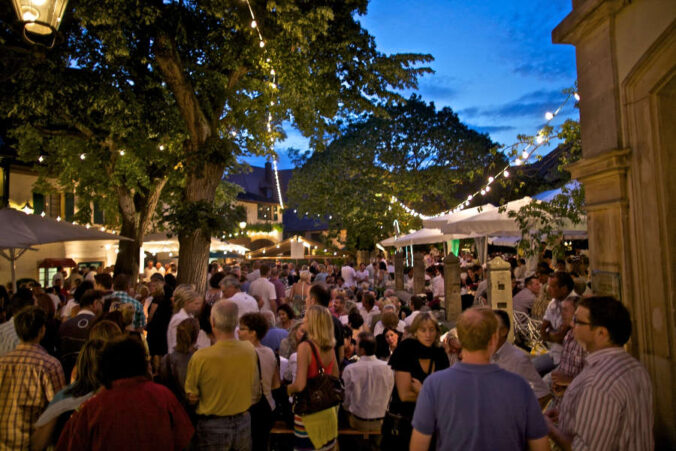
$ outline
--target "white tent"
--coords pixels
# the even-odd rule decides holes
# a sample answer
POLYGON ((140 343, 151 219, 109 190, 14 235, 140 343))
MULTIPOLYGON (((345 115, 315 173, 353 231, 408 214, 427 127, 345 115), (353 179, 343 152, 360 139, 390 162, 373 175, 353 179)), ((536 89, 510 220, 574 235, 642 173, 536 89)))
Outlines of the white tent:
POLYGON ((43 244, 72 241, 105 240, 132 240, 125 237, 102 231, 98 229, 81 226, 39 215, 27 214, 21 211, 9 208, 2 208, 0 212, 0 222, 2 226, 0 236, 0 255, 10 261, 13 288, 16 290, 16 260, 24 254, 32 246, 43 244))
MULTIPOLYGON (((464 234, 476 237, 483 236, 520 236, 521 232, 515 220, 509 216, 509 211, 517 211, 522 207, 530 203, 533 199, 529 197, 524 198, 510 202, 504 205, 504 211, 498 208, 493 209, 479 213, 469 218, 442 226, 441 231, 448 234, 464 234)), ((567 221, 564 223, 563 230, 564 234, 572 234, 586 232, 587 228, 586 218, 579 224, 575 225, 567 221)))
POLYGON ((466 238, 467 236, 463 235, 443 234, 439 228, 424 228, 402 236, 394 240, 393 246, 400 247, 423 244, 433 244, 448 241, 453 239, 466 238))
POLYGON ((472 217, 481 212, 488 211, 495 209, 496 207, 490 203, 481 206, 464 209, 454 213, 428 218, 423 220, 423 226, 430 229, 439 228, 447 224, 457 222, 472 217))

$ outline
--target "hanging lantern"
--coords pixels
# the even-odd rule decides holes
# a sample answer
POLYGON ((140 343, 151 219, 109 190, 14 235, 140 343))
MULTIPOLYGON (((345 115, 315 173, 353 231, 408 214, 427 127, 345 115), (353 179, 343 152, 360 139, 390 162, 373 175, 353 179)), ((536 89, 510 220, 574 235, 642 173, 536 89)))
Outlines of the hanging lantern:
POLYGON ((68 0, 12 0, 16 14, 23 25, 23 34, 25 39, 32 44, 39 43, 30 37, 41 38, 53 36, 51 47, 54 44, 57 31, 61 23, 66 7, 68 0))

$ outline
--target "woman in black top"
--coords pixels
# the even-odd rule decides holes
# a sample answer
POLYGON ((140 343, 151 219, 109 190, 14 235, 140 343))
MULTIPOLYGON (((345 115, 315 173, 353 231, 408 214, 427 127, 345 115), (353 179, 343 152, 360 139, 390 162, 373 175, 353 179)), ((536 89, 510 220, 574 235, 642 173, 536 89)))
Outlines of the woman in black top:
POLYGON ((417 315, 410 327, 409 333, 412 337, 401 342, 390 358, 389 364, 395 372, 395 384, 382 431, 383 438, 382 449, 404 450, 408 449, 412 428, 411 423, 418 394, 426 377, 432 373, 449 367, 449 361, 447 355, 439 344, 440 334, 440 329, 437 321, 428 311, 417 315))

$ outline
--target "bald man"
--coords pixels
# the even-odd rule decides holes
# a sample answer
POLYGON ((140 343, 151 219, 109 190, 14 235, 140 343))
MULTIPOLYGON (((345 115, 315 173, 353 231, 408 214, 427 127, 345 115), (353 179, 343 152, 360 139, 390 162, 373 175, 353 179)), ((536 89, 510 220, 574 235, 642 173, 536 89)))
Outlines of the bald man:
POLYGON ((462 346, 462 361, 447 369, 432 374, 426 379, 417 401, 413 421, 414 430, 411 438, 410 449, 414 451, 427 450, 435 433, 437 449, 455 449, 548 450, 549 444, 547 438, 548 428, 532 389, 522 377, 504 370, 489 361, 499 342, 497 318, 491 310, 472 308, 462 313, 457 322, 458 337, 462 346))

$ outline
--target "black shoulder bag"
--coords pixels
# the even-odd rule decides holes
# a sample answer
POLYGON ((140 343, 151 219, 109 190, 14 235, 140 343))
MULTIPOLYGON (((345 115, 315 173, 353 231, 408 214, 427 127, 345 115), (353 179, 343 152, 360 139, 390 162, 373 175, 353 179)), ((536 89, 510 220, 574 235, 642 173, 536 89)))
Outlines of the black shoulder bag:
POLYGON ((294 396, 293 409, 294 413, 298 415, 305 415, 318 412, 340 404, 344 398, 344 389, 342 381, 338 378, 325 373, 322 363, 312 342, 308 342, 319 367, 319 375, 308 379, 305 388, 294 396))

